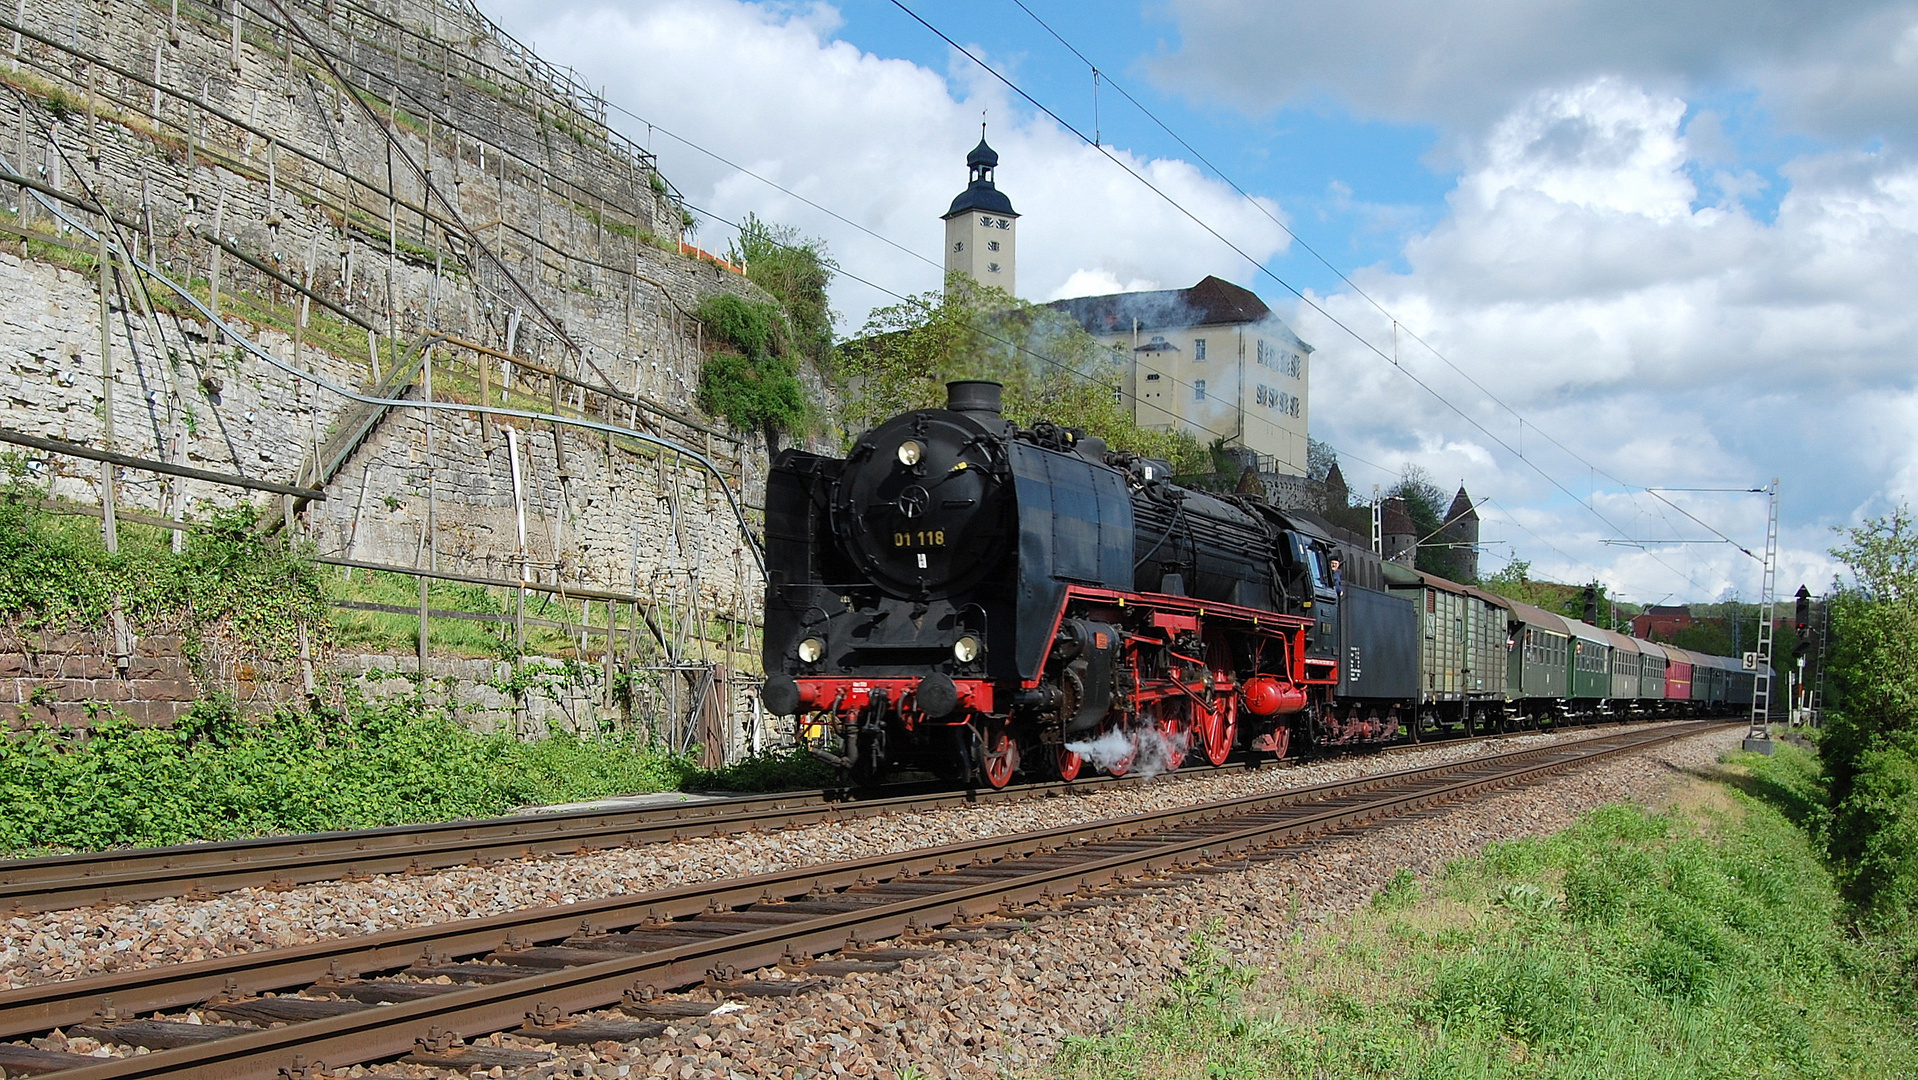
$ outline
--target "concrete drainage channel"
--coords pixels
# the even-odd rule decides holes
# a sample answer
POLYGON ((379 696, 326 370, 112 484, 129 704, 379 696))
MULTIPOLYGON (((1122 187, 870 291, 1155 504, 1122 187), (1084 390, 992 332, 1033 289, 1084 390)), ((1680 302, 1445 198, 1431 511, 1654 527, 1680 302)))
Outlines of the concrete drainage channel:
POLYGON ((1695 723, 1635 731, 1013 837, 1000 837, 757 876, 33 987, 0 994, 0 1038, 19 1040, 56 1029, 116 1046, 131 1056, 104 1059, 0 1043, 0 1069, 79 1080, 144 1077, 263 1078, 394 1058, 443 1067, 517 1066, 545 1058, 536 1051, 464 1044, 457 1036, 504 1032, 561 1044, 658 1039, 673 1018, 709 1013, 718 1003, 669 999, 666 991, 703 984, 733 995, 801 993, 828 977, 887 969, 912 952, 871 943, 998 935, 1030 922, 1281 857, 1300 839, 1376 824, 1709 730, 1715 725, 1695 723), (737 973, 779 965, 795 977, 773 980, 741 979, 737 973), (184 1023, 166 1013, 188 1008, 210 1023, 184 1023))

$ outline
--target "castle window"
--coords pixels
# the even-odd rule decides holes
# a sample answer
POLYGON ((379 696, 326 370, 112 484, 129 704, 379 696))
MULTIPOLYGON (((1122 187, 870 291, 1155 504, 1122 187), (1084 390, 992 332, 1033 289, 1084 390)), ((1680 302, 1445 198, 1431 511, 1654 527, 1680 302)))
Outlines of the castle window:
POLYGON ((1194 380, 1194 401, 1202 401, 1206 400, 1206 380, 1202 379, 1194 380))
POLYGON ((1010 219, 999 219, 995 221, 996 227, 1000 229, 1010 229, 1010 219))
POLYGON ((996 251, 1000 250, 1000 243, 997 241, 988 241, 988 249, 992 251, 996 251))
POLYGON ((981 216, 979 220, 982 227, 990 227, 993 223, 993 219, 988 216, 981 216))
POLYGON ((1161 377, 1159 373, 1149 373, 1145 376, 1147 381, 1158 381, 1161 377))
POLYGON ((988 268, 989 272, 998 273, 1001 268, 999 263, 989 263, 988 268))
POLYGON ((963 241, 956 241, 953 245, 953 250, 956 252, 963 251, 964 247, 963 241))
POLYGON ((1205 338, 1196 338, 1193 344, 1193 359, 1196 361, 1204 361, 1206 358, 1207 343, 1205 338))

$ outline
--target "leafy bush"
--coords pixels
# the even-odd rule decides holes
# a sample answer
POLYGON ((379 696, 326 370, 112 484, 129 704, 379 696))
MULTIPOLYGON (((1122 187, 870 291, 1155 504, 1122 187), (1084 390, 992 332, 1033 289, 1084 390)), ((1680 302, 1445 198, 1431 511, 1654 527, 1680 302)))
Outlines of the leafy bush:
POLYGON ((41 494, 21 483, 17 471, 11 488, 0 502, 0 617, 18 629, 54 633, 94 629, 105 625, 116 602, 137 633, 180 632, 192 650, 203 635, 217 633, 237 644, 244 655, 281 660, 297 655, 300 630, 304 626, 316 642, 323 639, 327 610, 316 565, 301 551, 289 551, 282 540, 254 530, 255 510, 244 508, 217 513, 208 527, 191 535, 179 554, 160 530, 122 524, 119 552, 108 553, 95 520, 51 514, 31 503, 41 494))
POLYGON ((793 341, 793 351, 825 367, 832 360, 833 314, 829 306, 828 289, 837 266, 827 253, 823 241, 803 237, 793 228, 773 225, 749 212, 741 225, 736 245, 728 249, 728 260, 744 264, 748 278, 774 296, 786 312, 793 341))
POLYGON ((802 426, 807 410, 803 389, 790 363, 780 358, 762 357, 757 360, 731 353, 719 353, 710 357, 702 367, 698 396, 699 404, 710 414, 724 417, 740 430, 758 430, 766 435, 769 447, 776 447, 778 434, 802 426))
POLYGON ((558 734, 536 742, 470 732, 444 713, 424 708, 417 696, 401 696, 331 714, 286 710, 256 719, 243 718, 229 702, 202 702, 174 728, 142 727, 108 712, 96 717, 91 735, 39 727, 0 741, 0 851, 150 845, 493 815, 527 804, 573 801, 615 794, 675 789, 689 770, 689 761, 619 733, 592 737, 558 734))
POLYGON ((783 351, 777 336, 779 313, 771 305, 753 302, 729 293, 720 293, 707 297, 694 312, 716 341, 747 357, 762 358, 783 351))
POLYGON ((738 429, 763 431, 770 447, 776 447, 779 433, 802 427, 807 414, 805 396, 794 364, 786 352, 784 321, 774 305, 757 303, 729 294, 715 294, 704 301, 696 313, 722 348, 711 354, 701 368, 698 402, 710 414, 727 418, 738 429))
POLYGON ((839 785, 840 777, 836 769, 815 757, 803 747, 761 753, 716 770, 698 770, 687 773, 681 784, 681 790, 700 791, 767 792, 824 788, 839 785))

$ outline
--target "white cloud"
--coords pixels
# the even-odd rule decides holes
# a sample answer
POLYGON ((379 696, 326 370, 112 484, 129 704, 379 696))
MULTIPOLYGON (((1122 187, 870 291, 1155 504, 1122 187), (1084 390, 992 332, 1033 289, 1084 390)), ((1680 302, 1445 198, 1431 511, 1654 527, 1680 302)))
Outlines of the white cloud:
MULTIPOLYGON (((1472 148, 1444 220, 1405 248, 1405 273, 1374 266, 1354 279, 1463 369, 1463 375, 1400 336, 1402 363, 1485 427, 1479 431, 1322 317, 1305 310, 1296 324, 1320 350, 1315 358, 1314 433, 1390 470, 1415 463, 1446 484, 1462 477, 1475 495, 1497 497, 1518 547, 1540 568, 1573 580, 1600 575, 1639 599, 1756 592, 1757 564, 1729 546, 1654 545, 1646 552, 1602 540, 1708 538, 1711 534, 1646 494, 1624 496, 1607 474, 1632 485, 1748 488, 1782 476, 1786 524, 1780 583, 1821 587, 1831 576, 1829 526, 1918 495, 1917 312, 1904 287, 1918 271, 1918 165, 1891 152, 1834 154, 1796 160, 1785 172, 1792 184, 1771 223, 1697 200, 1681 99, 1607 76, 1571 89, 1539 92, 1497 122, 1472 148), (1466 381, 1467 374, 1528 418, 1524 426, 1466 381), (1517 450, 1564 486, 1562 491, 1493 440, 1517 450)), ((1764 499, 1735 493, 1667 496, 1756 551, 1764 540, 1764 499)), ((1319 302, 1388 353, 1392 330, 1364 300, 1343 291, 1319 302)), ((1347 469, 1356 487, 1370 485, 1368 471, 1347 469)))
MULTIPOLYGON (((949 77, 907 61, 882 58, 830 37, 840 18, 830 5, 760 5, 730 0, 573 0, 556 4, 508 3, 487 11, 552 62, 575 67, 615 102, 900 244, 933 264, 874 239, 721 164, 616 115, 612 121, 659 155, 662 169, 691 203, 733 221, 749 211, 824 238, 847 271, 901 294, 938 287, 943 234, 940 216, 966 184, 965 155, 976 141, 981 108, 994 117, 989 138, 1002 160, 996 179, 1020 213, 1016 271, 1021 296, 1044 299, 1068 294, 1069 281, 1194 283, 1209 272, 1249 280, 1252 270, 1133 178, 1048 120, 1030 121, 1008 105, 1003 90, 961 58, 949 77)), ((1282 250, 1287 237, 1258 210, 1183 160, 1145 159, 1115 149, 1116 155, 1263 260, 1282 250)), ((850 328, 856 329, 870 306, 893 302, 882 290, 842 278, 833 295, 850 328)), ((696 241, 722 251, 731 230, 707 223, 696 241)))
POLYGON ((1168 7, 1180 33, 1180 46, 1153 63, 1155 77, 1199 97, 1225 99, 1256 113, 1331 96, 1367 115, 1477 127, 1541 86, 1581 84, 1608 73, 1674 91, 1725 81, 1760 87, 1765 103, 1801 130, 1837 137, 1918 134, 1918 5, 1906 0, 1866 0, 1809 7, 1794 0, 1741 0, 1676 4, 1626 0, 1464 0, 1443 4, 1366 0, 1337 4, 1249 4, 1233 0, 1172 0, 1168 7))

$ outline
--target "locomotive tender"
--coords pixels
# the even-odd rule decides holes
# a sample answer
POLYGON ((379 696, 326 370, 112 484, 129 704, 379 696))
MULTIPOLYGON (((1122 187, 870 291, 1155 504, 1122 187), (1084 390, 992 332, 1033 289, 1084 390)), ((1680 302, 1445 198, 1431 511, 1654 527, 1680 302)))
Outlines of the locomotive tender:
POLYGON ((1567 716, 1709 711, 1736 703, 1737 681, 1722 664, 1629 639, 1386 563, 1310 513, 1278 510, 1251 496, 1219 496, 1171 484, 1168 464, 1109 450, 1101 439, 1045 422, 1021 430, 1003 417, 998 383, 951 382, 946 408, 909 411, 862 435, 843 460, 789 449, 776 458, 768 484, 763 704, 775 715, 801 714, 837 751, 815 750, 867 783, 899 764, 1000 788, 1020 772, 1071 779, 1088 770, 1173 769, 1193 754, 1218 765, 1238 748, 1283 756, 1295 748, 1384 740, 1434 724, 1497 725, 1512 715, 1536 722, 1567 716), (1587 668, 1602 654, 1606 676, 1598 687, 1587 668))

